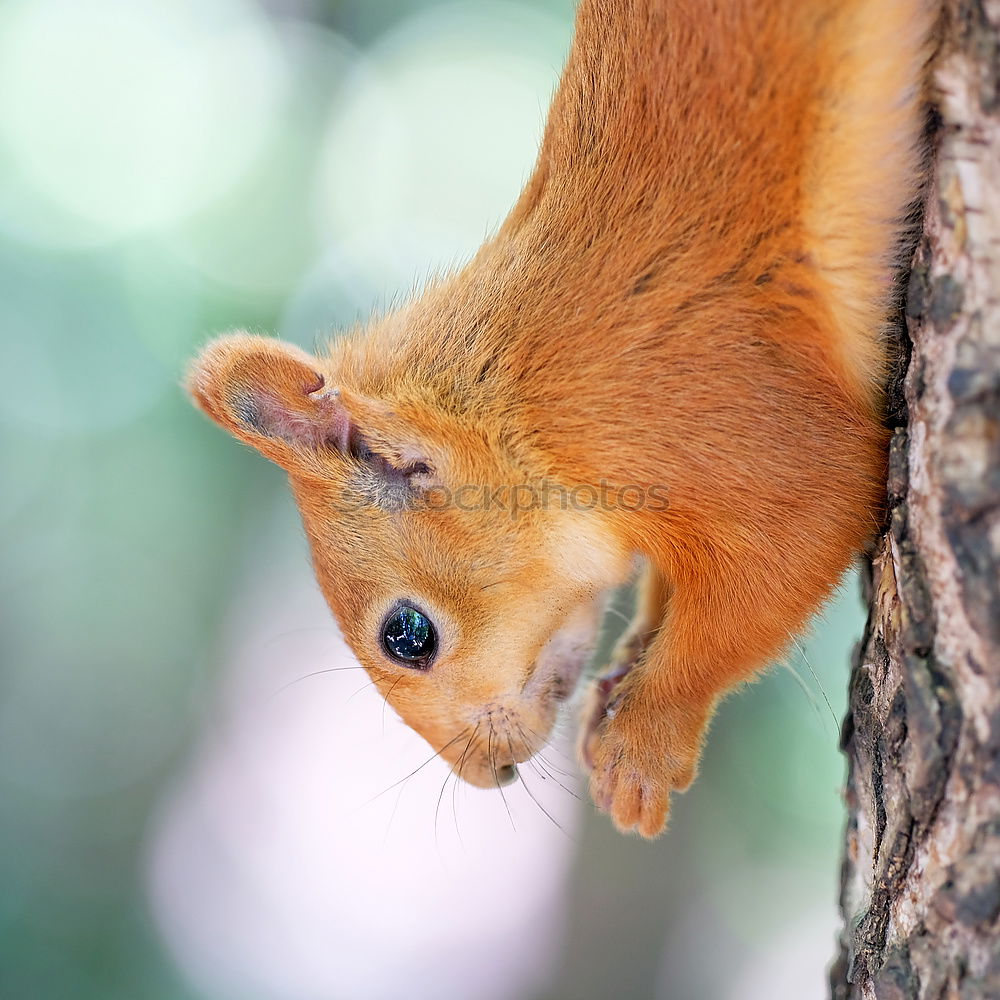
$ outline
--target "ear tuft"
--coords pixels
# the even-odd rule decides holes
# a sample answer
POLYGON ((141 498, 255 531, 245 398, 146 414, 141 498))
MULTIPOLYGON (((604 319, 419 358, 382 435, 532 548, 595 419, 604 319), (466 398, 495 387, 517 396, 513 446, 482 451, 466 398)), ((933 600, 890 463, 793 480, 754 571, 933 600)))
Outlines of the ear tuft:
POLYGON ((289 468, 304 457, 303 450, 329 446, 345 451, 351 434, 350 420, 336 389, 327 389, 325 377, 318 371, 319 361, 293 345, 272 339, 244 334, 232 334, 210 342, 191 366, 186 385, 195 401, 210 417, 235 436, 248 443, 285 468, 289 468))

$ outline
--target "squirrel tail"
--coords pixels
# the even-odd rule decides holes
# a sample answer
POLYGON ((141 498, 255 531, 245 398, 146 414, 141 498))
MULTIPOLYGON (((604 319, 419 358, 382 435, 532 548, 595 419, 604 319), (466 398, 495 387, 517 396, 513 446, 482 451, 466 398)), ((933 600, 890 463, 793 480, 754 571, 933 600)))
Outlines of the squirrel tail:
POLYGON ((886 376, 885 318, 903 290, 894 286, 892 276, 899 273, 903 255, 912 245, 928 157, 926 138, 928 70, 935 5, 927 0, 844 0, 821 5, 831 23, 820 30, 829 41, 827 71, 812 144, 803 171, 803 225, 813 264, 837 331, 833 352, 850 388, 869 399, 879 399, 886 376))

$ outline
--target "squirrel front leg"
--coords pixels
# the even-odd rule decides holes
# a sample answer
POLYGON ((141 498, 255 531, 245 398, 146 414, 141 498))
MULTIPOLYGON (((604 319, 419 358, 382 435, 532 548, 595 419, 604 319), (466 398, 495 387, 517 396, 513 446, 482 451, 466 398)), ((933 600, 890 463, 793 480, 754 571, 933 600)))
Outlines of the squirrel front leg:
POLYGON ((776 656, 810 609, 788 573, 775 566, 773 574, 754 573, 752 577, 744 570, 745 562, 702 551, 688 570, 668 577, 656 567, 650 568, 655 582, 646 582, 646 593, 663 596, 663 616, 647 647, 610 693, 604 718, 593 726, 586 740, 585 762, 592 763, 591 794, 598 807, 609 814, 620 831, 636 830, 648 838, 660 833, 666 823, 670 792, 685 790, 694 779, 701 748, 710 718, 721 695, 776 656))
POLYGON ((595 678, 586 697, 580 717, 582 722, 577 753, 588 772, 593 769, 599 741, 600 727, 611 701, 625 676, 629 674, 643 658, 664 621, 672 587, 668 579, 652 561, 646 561, 637 582, 635 606, 631 620, 612 650, 607 668, 595 678))

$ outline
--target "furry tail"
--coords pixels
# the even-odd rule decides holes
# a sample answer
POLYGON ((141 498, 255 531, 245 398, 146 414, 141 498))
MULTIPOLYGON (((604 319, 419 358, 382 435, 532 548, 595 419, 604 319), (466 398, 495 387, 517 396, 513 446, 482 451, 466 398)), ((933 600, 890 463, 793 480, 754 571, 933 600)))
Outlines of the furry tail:
POLYGON ((803 175, 803 222, 811 255, 839 335, 834 349, 848 382, 869 398, 877 398, 885 377, 884 320, 899 291, 891 284, 911 235, 927 160, 925 141, 927 71, 936 5, 928 0, 843 0, 820 5, 827 9, 820 29, 829 41, 828 64, 819 119, 803 175))

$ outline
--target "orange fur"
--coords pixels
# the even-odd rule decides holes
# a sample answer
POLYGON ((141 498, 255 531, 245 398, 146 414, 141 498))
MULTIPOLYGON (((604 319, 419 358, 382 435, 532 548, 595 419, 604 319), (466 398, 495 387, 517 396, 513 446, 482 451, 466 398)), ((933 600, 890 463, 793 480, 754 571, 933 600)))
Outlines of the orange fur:
POLYGON ((314 357, 274 341, 237 334, 212 343, 191 369, 190 391, 211 417, 287 469, 312 547, 318 580, 351 646, 393 705, 468 781, 501 784, 542 744, 590 649, 600 594, 628 577, 635 555, 644 556, 646 580, 635 625, 619 646, 607 680, 593 695, 582 745, 595 800, 620 827, 652 836, 664 826, 670 791, 692 781, 705 728, 720 695, 774 658, 824 600, 881 516, 886 438, 880 419, 885 353, 882 337, 904 221, 918 193, 929 0, 583 0, 570 59, 553 103, 536 169, 506 223, 462 271, 431 286, 415 301, 314 357), (666 508, 572 510, 551 502, 518 512, 427 503, 464 484, 571 487, 602 482, 668 490, 666 508), (395 601, 415 600, 437 625, 441 646, 430 670, 416 671, 391 662, 378 645, 380 623, 395 601), (404 510, 378 496, 387 483, 424 503, 404 510), (379 494, 363 507, 344 502, 359 489, 379 494))

